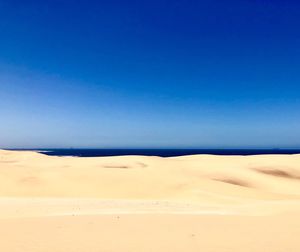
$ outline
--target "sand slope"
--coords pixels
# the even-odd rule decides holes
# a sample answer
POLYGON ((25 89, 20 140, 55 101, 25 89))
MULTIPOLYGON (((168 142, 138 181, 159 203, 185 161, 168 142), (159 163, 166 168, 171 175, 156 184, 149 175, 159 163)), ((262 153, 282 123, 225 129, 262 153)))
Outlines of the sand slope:
POLYGON ((149 215, 103 215, 73 216, 38 218, 14 219, 1 220, 0 236, 5 237, 0 244, 1 251, 18 252, 80 252, 84 251, 95 252, 121 251, 126 252, 153 252, 157 251, 166 252, 197 252, 201 251, 210 252, 260 252, 264 251, 281 252, 299 252, 299 241, 300 225, 297 219, 300 215, 284 216, 247 217, 235 216, 191 215, 149 215))
POLYGON ((54 157, 32 152, 0 151, 0 196, 25 197, 86 197, 128 199, 187 199, 198 202, 205 200, 217 202, 229 202, 250 199, 300 199, 300 155, 276 155, 244 156, 223 156, 201 155, 167 158, 139 156, 102 157, 98 158, 54 157))
POLYGON ((73 252, 78 251, 165 251, 255 251, 300 251, 300 244, 298 237, 300 230, 300 155, 219 156, 209 155, 198 155, 167 158, 140 156, 103 157, 99 158, 53 157, 29 151, 8 151, 0 150, 0 236, 5 238, 0 243, 0 251, 24 252, 61 251, 73 252))

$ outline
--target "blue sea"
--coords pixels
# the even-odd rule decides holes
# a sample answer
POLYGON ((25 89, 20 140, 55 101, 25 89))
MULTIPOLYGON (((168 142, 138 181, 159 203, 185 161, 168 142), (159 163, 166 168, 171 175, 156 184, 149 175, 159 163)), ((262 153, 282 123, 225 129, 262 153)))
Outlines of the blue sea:
POLYGON ((129 155, 135 155, 156 156, 167 157, 188 155, 201 154, 227 155, 249 155, 272 154, 300 154, 300 149, 74 149, 71 148, 67 149, 43 149, 35 150, 47 155, 56 156, 67 156, 90 157, 112 156, 129 155))

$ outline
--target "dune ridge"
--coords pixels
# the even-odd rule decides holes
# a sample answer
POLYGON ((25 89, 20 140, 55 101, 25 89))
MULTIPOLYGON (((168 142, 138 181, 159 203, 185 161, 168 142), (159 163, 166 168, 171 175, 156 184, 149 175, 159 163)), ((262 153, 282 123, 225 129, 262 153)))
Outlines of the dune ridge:
POLYGON ((138 156, 100 157, 93 158, 71 157, 55 157, 29 151, 8 151, 0 150, 0 196, 13 197, 82 197, 115 199, 161 199, 190 200, 194 202, 202 202, 203 198, 207 198, 211 195, 210 200, 218 202, 218 193, 221 201, 226 196, 230 198, 229 203, 235 198, 272 200, 279 199, 300 199, 300 155, 269 155, 247 156, 227 156, 199 155, 164 158, 158 157, 138 156))

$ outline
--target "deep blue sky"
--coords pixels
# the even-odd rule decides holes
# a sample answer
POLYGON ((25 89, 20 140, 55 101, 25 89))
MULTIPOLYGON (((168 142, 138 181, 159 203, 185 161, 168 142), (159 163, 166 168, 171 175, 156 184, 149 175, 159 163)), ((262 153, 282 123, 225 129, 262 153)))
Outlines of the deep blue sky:
POLYGON ((0 1, 0 147, 23 147, 27 148, 54 147, 204 147, 208 148, 231 147, 300 147, 300 2, 295 0, 221 0, 191 1, 185 0, 155 1, 57 1, 53 0, 33 1, 0 1))

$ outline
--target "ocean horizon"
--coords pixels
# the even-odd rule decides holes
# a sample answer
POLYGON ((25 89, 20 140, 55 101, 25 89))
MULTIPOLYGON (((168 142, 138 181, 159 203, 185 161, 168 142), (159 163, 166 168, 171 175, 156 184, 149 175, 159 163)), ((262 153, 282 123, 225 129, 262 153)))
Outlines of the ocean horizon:
POLYGON ((189 155, 203 154, 222 155, 241 155, 245 156, 250 155, 277 154, 300 154, 300 149, 296 148, 236 148, 232 149, 212 148, 173 148, 58 148, 24 149, 19 148, 17 149, 8 149, 11 150, 26 150, 35 151, 51 156, 65 156, 88 157, 115 156, 132 155, 152 156, 169 157, 189 155))

